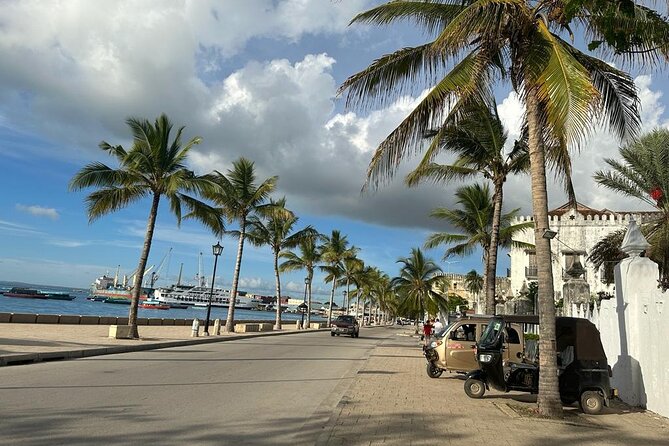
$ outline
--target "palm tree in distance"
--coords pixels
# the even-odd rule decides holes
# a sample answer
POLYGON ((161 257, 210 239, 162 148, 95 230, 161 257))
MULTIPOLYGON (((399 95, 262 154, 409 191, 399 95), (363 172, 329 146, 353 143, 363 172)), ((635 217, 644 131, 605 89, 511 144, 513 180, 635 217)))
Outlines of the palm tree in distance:
MULTIPOLYGON (((363 270, 365 266, 363 261, 354 255, 342 259, 341 268, 342 275, 340 281, 346 285, 346 299, 345 304, 347 315, 350 310, 350 306, 351 298, 355 296, 351 294, 350 284, 356 284, 355 280, 358 274, 363 270)), ((357 251, 357 248, 353 247, 351 248, 357 251)), ((358 310, 356 307, 356 316, 358 310)))
POLYGON ((306 327, 310 327, 312 306, 312 286, 315 268, 321 259, 320 252, 316 243, 320 235, 314 230, 310 228, 310 232, 301 237, 299 243, 295 246, 290 246, 299 248, 299 255, 293 251, 285 250, 279 255, 284 260, 279 267, 280 271, 286 271, 305 270, 308 283, 305 284, 307 288, 307 299, 308 311, 305 324, 306 327))
POLYGON ((165 196, 179 225, 182 218, 182 207, 189 211, 185 217, 193 217, 200 220, 219 236, 224 230, 223 220, 216 210, 195 197, 212 191, 215 185, 209 176, 197 176, 185 166, 188 152, 202 140, 196 136, 183 145, 181 140, 184 127, 179 128, 170 142, 170 138, 173 125, 164 113, 152 124, 145 119, 131 118, 125 120, 133 135, 133 145, 128 151, 119 145, 115 146, 103 141, 99 147, 117 159, 120 167, 113 168, 99 162, 90 163, 75 174, 69 185, 69 190, 76 191, 91 187, 99 188, 86 197, 89 223, 104 215, 121 209, 134 202, 147 197, 152 200, 148 217, 145 238, 135 275, 128 321, 134 338, 139 337, 137 326, 137 313, 143 278, 150 250, 161 197, 165 196))
POLYGON ((420 181, 430 180, 436 183, 447 183, 451 181, 481 175, 493 184, 493 200, 492 220, 490 230, 490 241, 484 266, 486 282, 483 287, 486 291, 485 310, 486 314, 494 314, 494 304, 497 258, 503 198, 503 187, 508 175, 523 173, 529 171, 529 155, 525 141, 517 141, 509 152, 505 153, 507 134, 499 117, 494 99, 490 97, 489 104, 479 100, 471 101, 462 107, 460 123, 446 122, 442 127, 440 144, 431 146, 416 169, 408 175, 406 181, 409 186, 416 186, 420 181), (457 157, 450 165, 435 164, 434 159, 443 151, 454 153, 457 157))
POLYGON ((412 315, 416 317, 415 329, 417 334, 419 319, 423 318, 426 312, 430 314, 447 311, 447 299, 434 290, 448 280, 443 276, 441 268, 429 258, 425 258, 420 248, 412 248, 411 256, 398 259, 397 263, 401 264, 400 275, 391 279, 391 285, 401 300, 400 312, 412 315))
MULTIPOLYGON (((484 288, 484 284, 483 277, 475 270, 470 270, 465 276, 464 283, 467 290, 476 297, 477 303, 477 312, 481 312, 478 298, 480 293, 484 288)), ((493 314, 492 312, 487 314, 493 314)))
MULTIPOLYGON (((594 175, 594 179, 604 187, 624 195, 635 198, 652 206, 657 210, 657 216, 644 222, 640 222, 641 229, 651 245, 646 255, 659 264, 663 289, 669 288, 669 175, 667 168, 669 164, 669 129, 657 129, 644 135, 637 141, 624 146, 619 149, 621 159, 605 159, 610 171, 599 170, 594 175)), ((597 269, 606 262, 611 265, 625 256, 619 249, 626 231, 622 230, 608 236, 598 243, 589 254, 597 269)))
POLYGON ((238 237, 238 248, 233 277, 232 287, 225 328, 225 332, 234 332, 234 314, 245 238, 250 218, 258 216, 268 216, 273 211, 282 212, 269 202, 270 193, 274 191, 278 177, 274 176, 267 179, 257 185, 254 163, 243 157, 233 162, 233 167, 227 171, 227 176, 217 171, 213 177, 218 187, 217 191, 208 194, 207 198, 211 199, 216 205, 220 206, 220 210, 229 222, 235 221, 238 225, 240 230, 226 231, 226 233, 238 237))
MULTIPOLYGON (((552 157, 562 158, 564 167, 569 163, 568 147, 578 147, 592 128, 605 120, 609 128, 623 139, 635 136, 639 128, 638 100, 635 87, 629 75, 577 49, 560 36, 571 33, 569 25, 576 21, 592 39, 591 46, 631 61, 639 57, 650 64, 669 54, 669 28, 664 18, 647 7, 630 2, 620 9, 620 2, 609 0, 574 2, 567 0, 540 2, 521 0, 459 1, 446 0, 442 2, 392 1, 357 15, 352 22, 386 24, 407 18, 437 37, 432 42, 413 48, 406 48, 382 57, 344 83, 340 91, 347 91, 347 105, 383 105, 402 95, 428 87, 429 93, 389 136, 378 147, 368 168, 368 184, 378 185, 379 180, 392 176, 400 161, 411 153, 421 150, 422 138, 426 131, 444 122, 447 114, 456 122, 461 109, 448 107, 456 101, 465 102, 474 98, 492 96, 492 86, 498 79, 509 79, 512 87, 525 102, 539 283, 540 353, 539 412, 544 415, 559 416, 562 412, 558 388, 555 343, 555 313, 550 244, 542 235, 549 228, 546 185, 546 149, 556 151, 552 157)), ((440 128, 431 145, 438 145, 442 137, 440 128)))
POLYGON ((330 237, 324 235, 324 242, 319 248, 322 261, 326 264, 319 267, 326 273, 325 279, 326 283, 332 283, 327 322, 329 327, 332 317, 332 307, 336 288, 341 285, 340 280, 343 275, 343 263, 345 259, 355 257, 358 248, 350 247, 346 236, 343 236, 339 230, 332 230, 330 237))
POLYGON ((271 248, 273 255, 273 262, 275 277, 276 315, 274 329, 279 331, 282 327, 281 320, 281 288, 280 273, 281 269, 278 263, 279 257, 284 250, 295 247, 308 237, 316 237, 316 231, 310 226, 296 232, 292 232, 298 220, 296 216, 285 208, 286 199, 275 200, 269 200, 274 211, 261 218, 254 216, 249 218, 249 229, 247 236, 250 242, 257 246, 267 245, 271 248))
MULTIPOLYGON (((487 266, 489 253, 491 246, 491 228, 493 220, 494 209, 488 185, 476 183, 472 185, 460 187, 456 191, 456 202, 461 207, 456 209, 438 208, 431 213, 433 217, 444 219, 463 233, 458 234, 442 232, 430 235, 425 243, 425 248, 434 248, 441 245, 451 246, 446 250, 444 257, 445 259, 454 255, 465 256, 472 255, 476 248, 481 248, 483 252, 483 264, 487 266)), ((533 226, 533 222, 527 222, 511 225, 510 222, 517 216, 519 209, 500 215, 499 245, 506 248, 514 246, 531 248, 532 245, 512 240, 514 235, 533 226)), ((484 272, 484 283, 486 283, 487 272, 484 272)))

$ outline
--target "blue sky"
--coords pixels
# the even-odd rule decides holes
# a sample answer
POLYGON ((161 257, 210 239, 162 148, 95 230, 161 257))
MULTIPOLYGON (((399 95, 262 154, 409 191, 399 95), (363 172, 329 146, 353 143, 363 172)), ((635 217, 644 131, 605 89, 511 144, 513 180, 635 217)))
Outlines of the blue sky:
MULTIPOLYGON (((365 112, 346 110, 335 96, 337 87, 349 76, 387 52, 424 41, 424 37, 407 25, 381 29, 346 25, 357 12, 381 2, 364 0, 326 1, 121 1, 109 2, 83 0, 54 3, 7 1, 0 11, 0 161, 0 279, 86 288, 97 277, 120 266, 125 273, 135 269, 144 232, 149 203, 142 202, 88 224, 83 193, 67 192, 68 181, 78 169, 90 161, 114 162, 96 147, 100 141, 128 145, 130 136, 123 121, 130 115, 154 119, 164 111, 177 124, 186 126, 186 135, 204 137, 190 159, 191 168, 202 174, 215 168, 224 172, 233 160, 243 155, 255 161, 261 177, 280 175, 278 196, 284 196, 303 224, 311 224, 324 234, 339 228, 360 251, 361 258, 391 275, 397 274, 396 259, 422 243, 431 231, 447 228, 427 217, 431 208, 452 205, 455 185, 407 189, 397 180, 375 193, 360 195, 364 172, 375 147, 409 111, 421 93, 405 97, 386 107, 365 112)), ((163 267, 161 285, 174 281, 182 262, 186 279, 191 281, 198 268, 198 252, 203 252, 203 271, 208 276, 212 266, 211 246, 217 240, 195 222, 184 222, 179 229, 165 207, 160 212, 149 264, 158 264, 171 247, 170 262, 163 267)), ((580 201, 594 207, 632 210, 641 206, 597 188, 590 178, 605 157, 616 157, 618 144, 610 136, 599 132, 575 160, 576 185, 580 201)), ((667 126, 665 79, 656 73, 635 72, 643 106, 644 128, 667 126)), ((241 288, 271 293, 273 286, 272 260, 268 249, 246 246, 241 288)), ((511 178, 507 184, 507 209, 522 207, 524 215, 531 213, 527 178, 511 178)), ((514 137, 523 107, 514 95, 499 90, 500 114, 514 137)), ((218 271, 224 284, 230 284, 237 241, 226 238, 218 271)), ((480 252, 470 257, 441 264, 443 269, 458 273, 480 268, 480 252)), ((283 275, 286 294, 302 295, 303 272, 283 275)), ((550 206, 558 206, 565 200, 558 185, 550 184, 550 206)), ((498 272, 504 274, 509 258, 501 254, 498 272)), ((432 250, 428 254, 439 261, 444 250, 432 250)), ((315 286, 330 289, 317 276, 315 286)), ((400 169, 405 173, 415 160, 400 169)))

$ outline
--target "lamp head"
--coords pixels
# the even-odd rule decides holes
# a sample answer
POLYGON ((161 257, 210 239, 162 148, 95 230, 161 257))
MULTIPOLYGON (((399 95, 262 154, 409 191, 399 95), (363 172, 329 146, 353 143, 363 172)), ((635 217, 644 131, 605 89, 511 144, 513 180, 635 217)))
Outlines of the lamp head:
POLYGON ((212 246, 212 251, 214 256, 218 256, 222 254, 223 248, 222 244, 221 246, 219 241, 217 244, 212 246))
POLYGON ((542 238, 547 239, 552 239, 556 237, 558 233, 555 231, 549 229, 545 229, 542 235, 542 238))
POLYGON ((310 284, 311 281, 309 277, 307 277, 304 279, 304 283, 307 285, 310 284))

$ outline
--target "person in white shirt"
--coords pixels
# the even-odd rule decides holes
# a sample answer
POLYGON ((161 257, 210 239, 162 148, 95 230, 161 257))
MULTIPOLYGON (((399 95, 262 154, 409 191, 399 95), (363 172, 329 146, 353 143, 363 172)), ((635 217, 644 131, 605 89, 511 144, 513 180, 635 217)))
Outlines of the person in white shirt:
POLYGON ((433 325, 433 332, 435 333, 439 333, 444 327, 442 323, 440 322, 439 318, 437 318, 433 325))

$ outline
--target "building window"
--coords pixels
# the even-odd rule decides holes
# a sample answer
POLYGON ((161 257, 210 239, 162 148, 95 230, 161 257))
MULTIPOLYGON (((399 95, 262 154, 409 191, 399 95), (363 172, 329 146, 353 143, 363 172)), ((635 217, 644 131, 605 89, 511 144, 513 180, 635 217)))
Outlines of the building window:
POLYGON ((536 252, 532 251, 526 251, 527 255, 528 255, 529 265, 525 270, 525 274, 526 278, 531 279, 537 279, 537 265, 536 252))

